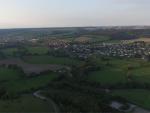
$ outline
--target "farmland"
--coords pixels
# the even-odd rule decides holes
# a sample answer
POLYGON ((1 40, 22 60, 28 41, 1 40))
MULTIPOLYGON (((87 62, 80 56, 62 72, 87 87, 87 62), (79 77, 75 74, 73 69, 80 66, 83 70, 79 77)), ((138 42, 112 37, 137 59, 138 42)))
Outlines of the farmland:
POLYGON ((109 63, 112 66, 110 67, 108 66, 99 71, 93 72, 89 75, 89 79, 92 80, 96 81, 97 82, 108 84, 112 84, 123 83, 128 82, 128 80, 127 76, 131 76, 132 80, 137 82, 144 83, 150 83, 149 81, 150 79, 150 73, 149 75, 150 71, 149 72, 150 68, 150 63, 148 62, 143 61, 138 59, 121 59, 123 60, 115 59, 111 59, 110 58, 109 63), (133 69, 128 69, 128 67, 130 67, 133 69))
POLYGON ((24 61, 28 63, 35 64, 54 64, 69 65, 77 64, 81 63, 81 61, 74 59, 62 57, 58 57, 48 56, 27 56, 23 58, 24 61))
POLYGON ((121 70, 117 69, 103 69, 105 70, 93 72, 90 74, 88 79, 94 81, 98 82, 102 84, 112 84, 121 83, 119 82, 123 83, 127 82, 127 78, 125 72, 121 70))
MULTIPOLYGON (((46 28, 48 29, 31 29, 11 30, 1 34, 0 45, 0 112, 54 112, 54 102, 61 112, 115 112, 119 112, 119 109, 115 109, 110 106, 111 101, 123 101, 125 105, 131 103, 144 109, 150 109, 150 91, 149 93, 150 85, 150 46, 147 42, 150 40, 145 38, 145 42, 142 41, 140 37, 148 37, 149 30, 135 30, 119 29, 121 30, 113 29, 106 29, 92 28, 92 30, 87 30, 90 28, 58 28, 52 29, 46 28), (124 41, 131 42, 126 44, 124 41)), ((4 31, 0 31, 0 33, 4 31)))
POLYGON ((148 90, 136 89, 132 90, 134 89, 128 89, 126 90, 116 90, 112 92, 112 95, 119 96, 123 97, 128 100, 132 103, 134 103, 140 106, 145 108, 150 109, 150 91, 148 90))
POLYGON ((49 73, 40 75, 36 77, 28 77, 23 73, 19 70, 15 69, 0 67, 0 75, 1 87, 0 85, 1 90, 5 88, 4 92, 7 92, 7 97, 1 95, 0 106, 0 111, 3 112, 35 112, 39 111, 43 112, 53 111, 53 108, 49 108, 52 107, 48 104, 51 104, 46 102, 41 100, 34 97, 30 94, 31 95, 22 95, 20 98, 19 94, 26 93, 32 93, 32 92, 44 87, 45 87, 53 80, 58 77, 58 75, 54 73, 50 72, 49 73), (12 98, 15 97, 14 99, 8 100, 3 99, 5 98, 12 98))
POLYGON ((7 90, 7 92, 14 93, 19 93, 24 92, 28 91, 27 92, 34 89, 40 89, 38 88, 43 87, 47 85, 48 85, 48 83, 52 80, 58 76, 54 73, 43 74, 39 76, 35 77, 28 77, 23 73, 22 73, 18 70, 14 69, 2 68, 0 68, 0 72, 1 76, 0 75, 0 80, 4 82, 1 83, 1 86, 4 86, 7 90))
POLYGON ((29 54, 35 54, 42 55, 47 53, 48 52, 48 48, 46 47, 28 47, 26 48, 29 54))
POLYGON ((31 63, 31 64, 26 63, 20 59, 12 58, 14 59, 10 59, 0 60, 0 65, 3 66, 3 65, 8 66, 13 66, 17 68, 18 67, 22 69, 25 74, 29 75, 33 73, 38 74, 45 71, 56 71, 64 67, 65 69, 65 66, 58 65, 48 64, 36 64, 36 65, 31 63))

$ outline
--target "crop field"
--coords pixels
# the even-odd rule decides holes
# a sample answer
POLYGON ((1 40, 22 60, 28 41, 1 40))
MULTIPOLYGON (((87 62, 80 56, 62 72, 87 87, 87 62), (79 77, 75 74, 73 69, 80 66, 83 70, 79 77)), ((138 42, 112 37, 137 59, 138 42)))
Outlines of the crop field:
POLYGON ((100 36, 92 35, 87 36, 91 38, 91 42, 106 42, 110 40, 112 38, 105 36, 100 36))
POLYGON ((16 48, 8 48, 6 49, 2 49, 2 53, 7 56, 13 56, 15 52, 17 52, 18 49, 16 48))
MULTIPOLYGON (((127 77, 129 74, 132 78, 132 80, 140 83, 150 83, 150 63, 139 59, 110 59, 109 62, 112 65, 110 66, 106 66, 106 68, 104 68, 98 71, 93 72, 89 74, 88 79, 94 81, 104 84, 109 84, 124 83, 128 81, 127 77), (127 69, 130 67, 132 69, 127 69)), ((104 63, 103 60, 102 63, 104 63)))
POLYGON ((3 84, 6 88, 7 88, 8 92, 13 93, 28 92, 28 91, 37 90, 46 86, 55 78, 57 77, 57 75, 52 73, 44 75, 41 75, 36 77, 26 78, 21 78, 15 81, 16 80, 12 81, 9 81, 3 84))
POLYGON ((11 59, 6 59, 0 60, 0 66, 6 65, 7 66, 11 65, 15 65, 21 68, 23 69, 21 70, 23 70, 25 74, 29 75, 33 73, 38 74, 45 71, 57 71, 57 70, 62 68, 66 66, 64 66, 51 64, 31 64, 33 63, 29 64, 31 63, 26 63, 20 59, 18 58, 9 58, 11 59))
POLYGON ((23 76, 24 75, 20 72, 16 70, 12 69, 5 68, 1 67, 0 70, 0 81, 14 80, 15 80, 23 76))
POLYGON ((150 91, 148 90, 136 89, 128 90, 130 89, 126 90, 117 90, 112 92, 112 95, 117 96, 123 97, 124 98, 130 101, 131 103, 136 104, 140 106, 145 108, 150 109, 150 91))
POLYGON ((46 47, 28 47, 26 48, 28 52, 28 53, 33 54, 35 54, 42 55, 47 53, 49 49, 46 47))
POLYGON ((74 39, 73 41, 78 42, 82 42, 80 43, 85 42, 95 42, 93 43, 105 42, 110 41, 111 38, 109 37, 103 36, 89 35, 84 35, 86 36, 79 37, 74 39))
POLYGON ((131 73, 135 81, 143 83, 150 83, 150 67, 146 67, 142 68, 138 68, 131 71, 131 73))
POLYGON ((57 74, 50 72, 52 73, 47 74, 43 74, 38 76, 32 77, 28 77, 24 75, 24 74, 17 70, 13 69, 4 68, 0 68, 0 81, 2 81, 4 82, 1 82, 1 86, 5 87, 6 88, 8 93, 11 92, 9 93, 27 92, 31 90, 39 89, 39 88, 47 86, 53 79, 57 77, 57 74))
POLYGON ((77 64, 81 63, 81 61, 74 59, 64 57, 60 57, 46 56, 27 56, 23 58, 25 62, 32 64, 55 64, 66 65, 70 65, 77 64))
POLYGON ((121 83, 119 82, 123 83, 127 82, 127 78, 124 71, 117 69, 106 69, 102 70, 90 73, 89 78, 88 79, 93 81, 100 82, 102 84, 110 84, 121 83))

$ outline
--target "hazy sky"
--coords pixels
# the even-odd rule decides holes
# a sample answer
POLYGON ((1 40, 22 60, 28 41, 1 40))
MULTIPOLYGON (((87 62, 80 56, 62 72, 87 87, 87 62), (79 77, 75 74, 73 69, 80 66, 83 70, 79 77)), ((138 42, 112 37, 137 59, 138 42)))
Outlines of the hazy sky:
POLYGON ((65 27, 76 26, 91 26, 124 25, 150 25, 150 0, 0 0, 0 28, 26 27, 60 27, 67 26, 65 27))

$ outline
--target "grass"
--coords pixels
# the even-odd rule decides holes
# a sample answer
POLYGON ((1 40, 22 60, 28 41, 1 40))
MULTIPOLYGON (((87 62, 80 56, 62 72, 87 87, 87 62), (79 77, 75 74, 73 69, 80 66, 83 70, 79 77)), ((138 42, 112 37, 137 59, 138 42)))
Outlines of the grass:
MULTIPOLYGON (((13 95, 18 94, 25 93, 30 92, 28 93, 33 93, 33 90, 37 90, 41 88, 46 87, 53 79, 57 77, 58 76, 54 73, 44 74, 38 76, 32 77, 26 77, 24 74, 17 70, 5 68, 0 67, 0 81, 4 81, 5 82, 1 82, 1 86, 5 88, 7 92, 7 94, 13 95)), ((25 95, 20 98, 12 100, 13 99, 5 100, 1 100, 0 98, 0 112, 20 112, 18 113, 25 112, 54 112, 54 108, 52 106, 50 102, 46 102, 36 98, 30 95, 25 95)))
POLYGON ((42 55, 47 53, 48 52, 48 48, 46 47, 27 47, 27 51, 31 54, 35 54, 42 55))
POLYGON ((93 43, 96 44, 94 43, 106 42, 111 40, 111 38, 107 36, 105 36, 99 35, 101 36, 93 35, 83 35, 83 36, 75 38, 70 37, 72 38, 68 38, 69 41, 76 42, 88 42, 93 43))
POLYGON ((64 57, 60 57, 46 56, 26 56, 28 57, 24 57, 24 61, 28 63, 35 64, 56 64, 67 65, 71 65, 76 64, 74 65, 81 63, 81 61, 69 58, 64 57))
POLYGON ((143 89, 139 90, 141 89, 134 89, 130 90, 117 90, 112 92, 112 95, 117 96, 123 97, 124 98, 140 106, 145 108, 150 109, 150 91, 146 90, 141 90, 143 89))
POLYGON ((17 53, 18 49, 16 48, 6 48, 8 49, 4 49, 1 51, 5 54, 3 55, 9 56, 13 56, 16 51, 17 53))
POLYGON ((131 73, 135 81, 140 82, 146 83, 150 83, 150 67, 142 67, 144 68, 140 68, 132 70, 131 73))
POLYGON ((24 75, 24 74, 17 70, 5 68, 0 68, 0 81, 4 81, 5 82, 1 82, 1 86, 4 86, 6 88, 7 92, 13 93, 17 93, 26 92, 30 91, 34 89, 39 89, 39 88, 47 86, 53 79, 57 77, 58 76, 54 73, 44 74, 38 76, 32 77, 28 77, 24 75))
MULTIPOLYGON (((130 74, 132 76, 132 80, 135 81, 142 83, 150 83, 150 63, 139 59, 124 59, 110 58, 110 60, 108 61, 111 66, 103 66, 106 67, 101 69, 101 70, 93 72, 89 74, 88 79, 90 80, 104 84, 116 84, 122 82, 120 83, 125 83, 127 80, 127 74, 130 74), (132 69, 128 70, 128 67, 132 67, 132 69)), ((104 64, 102 65, 106 64, 106 61, 101 61, 101 64, 99 65, 104 64)))
POLYGON ((17 112, 21 113, 22 111, 22 113, 25 112, 54 112, 54 108, 51 108, 53 107, 49 104, 51 103, 48 103, 39 99, 36 98, 31 95, 24 95, 19 98, 14 100, 0 100, 0 112, 17 112))
POLYGON ((23 74, 16 70, 12 69, 11 69, 0 67, 0 81, 4 81, 13 80, 20 78, 23 74))
POLYGON ((57 77, 57 75, 53 73, 50 73, 50 74, 38 76, 37 77, 25 78, 21 78, 20 80, 14 81, 10 81, 4 84, 7 89, 8 92, 13 93, 18 93, 23 92, 30 91, 34 89, 38 89, 46 86, 55 78, 57 77))
POLYGON ((101 83, 102 84, 112 84, 121 83, 119 82, 124 83, 128 80, 127 79, 125 73, 125 72, 119 69, 103 69, 105 70, 96 71, 91 73, 88 78, 90 80, 101 83))
POLYGON ((124 69, 128 67, 128 66, 138 68, 142 65, 144 65, 144 63, 147 63, 145 61, 138 59, 129 58, 125 59, 111 58, 109 62, 114 66, 117 68, 121 68, 124 69))
POLYGON ((94 36, 89 36, 92 40, 90 41, 97 42, 105 42, 110 40, 110 37, 104 36, 96 36, 92 35, 94 36))

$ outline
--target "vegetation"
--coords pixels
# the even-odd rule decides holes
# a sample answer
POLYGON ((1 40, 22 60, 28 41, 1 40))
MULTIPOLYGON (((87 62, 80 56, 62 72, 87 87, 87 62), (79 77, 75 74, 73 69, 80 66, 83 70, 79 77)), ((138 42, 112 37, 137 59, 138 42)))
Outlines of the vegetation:
POLYGON ((24 61, 28 63, 35 64, 54 64, 69 65, 75 65, 80 63, 81 61, 75 59, 63 57, 59 57, 47 56, 27 56, 23 58, 24 61))
POLYGON ((29 92, 33 90, 39 89, 39 88, 47 86, 53 79, 57 77, 57 75, 56 74, 51 72, 47 73, 44 74, 44 73, 38 76, 34 77, 28 77, 18 70, 15 69, 3 68, 4 67, 0 68, 0 75, 1 87, 2 85, 5 89, 7 93, 11 93, 15 94, 25 92, 29 92))
POLYGON ((119 83, 121 83, 119 82, 123 83, 127 82, 127 78, 124 71, 123 71, 119 69, 111 69, 107 68, 109 69, 105 68, 107 69, 103 69, 99 71, 92 72, 89 74, 89 78, 88 79, 93 81, 100 82, 102 84, 110 84, 108 85, 119 83))
POLYGON ((47 28, 45 29, 20 29, 0 30, 0 37, 2 42, 0 46, 0 61, 12 61, 24 62, 19 65, 9 65, 1 63, 0 68, 0 112, 54 112, 53 100, 57 105, 61 112, 114 112, 116 113, 120 111, 110 108, 110 103, 115 100, 120 100, 125 103, 122 109, 126 109, 130 106, 126 103, 132 103, 140 106, 144 108, 150 109, 150 62, 135 58, 127 58, 99 56, 94 53, 88 52, 88 48, 84 48, 85 45, 90 45, 94 46, 100 43, 119 43, 124 40, 137 39, 140 37, 148 37, 150 30, 142 29, 143 30, 133 29, 106 29, 92 28, 92 30, 88 28, 57 28, 51 29, 47 28), (54 65, 63 66, 65 67, 51 72, 42 72, 38 74, 33 73, 27 76, 21 66, 22 64, 25 68, 30 66, 28 64, 32 65, 30 70, 35 69, 34 65, 41 64, 45 65, 48 64, 54 65), (39 93, 44 96, 46 100, 41 100, 32 94, 38 91, 42 91, 39 93), (77 51, 71 51, 73 46, 77 51), (82 60, 79 60, 79 55, 82 60), (65 47, 69 44, 68 48, 65 47), (3 37, 7 37, 4 40, 3 37), (81 53, 85 51, 85 53, 81 53))
POLYGON ((149 90, 135 89, 129 89, 131 90, 128 89, 126 90, 116 90, 112 92, 112 95, 117 96, 123 97, 124 98, 128 100, 132 103, 143 107, 149 109, 150 109, 150 91, 149 90))
POLYGON ((35 55, 33 54, 41 55, 49 53, 48 52, 48 48, 46 47, 27 47, 28 54, 32 54, 35 55))
POLYGON ((24 95, 16 99, 10 100, 0 100, 0 111, 3 112, 17 112, 21 113, 26 112, 54 112, 54 111, 53 107, 52 109, 50 103, 48 103, 39 99, 36 98, 31 95, 24 95))
POLYGON ((133 81, 133 82, 144 83, 150 83, 150 79, 149 75, 150 71, 150 63, 142 60, 136 59, 122 59, 110 58, 109 60, 105 61, 101 61, 103 65, 104 63, 105 65, 106 66, 102 69, 98 71, 93 72, 89 74, 88 79, 94 81, 104 84, 113 84, 122 83, 126 83, 130 80, 129 79, 133 81))

